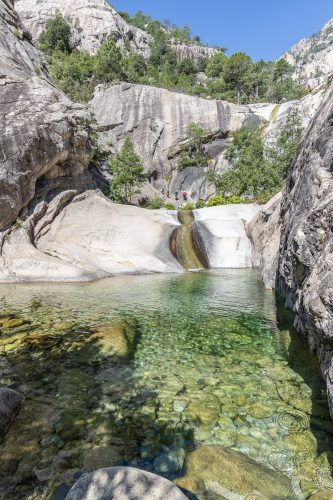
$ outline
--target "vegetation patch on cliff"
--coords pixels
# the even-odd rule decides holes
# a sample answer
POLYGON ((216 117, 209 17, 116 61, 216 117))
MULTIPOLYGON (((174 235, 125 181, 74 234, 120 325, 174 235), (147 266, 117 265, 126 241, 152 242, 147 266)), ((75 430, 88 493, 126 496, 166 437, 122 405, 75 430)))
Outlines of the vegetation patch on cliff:
POLYGON ((188 27, 181 28, 165 26, 141 14, 129 19, 134 25, 146 30, 151 36, 150 56, 147 60, 141 55, 131 51, 130 45, 125 43, 125 47, 121 50, 112 39, 106 40, 95 55, 75 49, 72 43, 71 25, 58 11, 55 17, 47 22, 44 32, 40 36, 40 47, 48 56, 51 75, 66 94, 76 101, 86 101, 90 99, 96 84, 124 81, 162 87, 171 90, 243 104, 257 102, 282 102, 303 97, 307 92, 306 88, 294 81, 291 76, 293 67, 283 59, 276 62, 266 62, 262 60, 256 63, 244 52, 238 52, 228 57, 224 53, 226 49, 220 47, 211 58, 199 57, 196 61, 190 58, 178 59, 175 49, 175 43, 200 44, 198 37, 192 38, 188 27))

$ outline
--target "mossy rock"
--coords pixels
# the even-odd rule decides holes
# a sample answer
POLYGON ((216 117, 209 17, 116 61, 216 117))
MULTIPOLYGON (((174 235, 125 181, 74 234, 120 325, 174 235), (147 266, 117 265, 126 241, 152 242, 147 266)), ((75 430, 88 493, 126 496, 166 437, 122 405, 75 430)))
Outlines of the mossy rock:
POLYGON ((284 440, 287 447, 291 450, 297 452, 307 452, 315 454, 317 449, 317 442, 314 436, 309 430, 306 430, 301 433, 293 434, 288 435, 284 440))
POLYGON ((184 476, 186 477, 179 478, 174 481, 174 482, 178 487, 187 492, 190 492, 196 495, 199 495, 205 492, 205 486, 203 481, 198 478, 194 476, 184 476))
POLYGON ((326 489, 315 493, 309 497, 309 500, 333 500, 333 490, 328 490, 326 489))
POLYGON ((92 330, 92 335, 88 338, 89 343, 92 343, 97 352, 96 355, 107 356, 114 356, 125 357, 130 355, 134 346, 135 334, 135 330, 125 322, 121 320, 95 326, 92 330))
POLYGON ((293 498, 295 496, 289 480, 279 472, 270 469, 258 463, 241 453, 231 449, 227 449, 217 445, 207 445, 199 448, 188 455, 185 466, 186 474, 181 480, 181 484, 187 484, 190 486, 193 480, 186 482, 187 478, 194 478, 198 481, 202 481, 208 490, 210 484, 216 483, 230 494, 242 495, 249 499, 251 495, 268 500, 279 500, 293 498))
POLYGON ((0 316, 0 326, 3 326, 4 323, 6 323, 12 319, 12 315, 7 315, 3 316, 0 316))
POLYGON ((8 320, 2 323, 3 328, 7 328, 11 329, 12 328, 16 328, 22 326, 26 323, 24 320, 20 319, 8 319, 8 320))
POLYGON ((92 471, 106 467, 110 467, 115 465, 121 462, 122 458, 120 454, 113 447, 109 446, 102 446, 98 447, 93 447, 84 449, 82 453, 82 461, 84 470, 92 471))
POLYGON ((204 402, 199 402, 193 401, 195 402, 191 402, 186 410, 187 417, 192 421, 196 423, 205 428, 213 427, 217 422, 219 417, 219 408, 209 406, 204 402))

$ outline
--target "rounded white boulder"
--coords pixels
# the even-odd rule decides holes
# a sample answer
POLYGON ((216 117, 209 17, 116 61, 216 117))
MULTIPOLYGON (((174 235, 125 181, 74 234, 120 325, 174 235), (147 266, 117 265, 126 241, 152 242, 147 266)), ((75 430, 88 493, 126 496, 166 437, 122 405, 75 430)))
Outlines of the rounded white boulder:
POLYGON ((75 485, 71 489, 67 495, 65 500, 110 500, 114 499, 121 500, 136 500, 140 499, 153 500, 187 500, 187 498, 174 484, 166 479, 151 473, 141 470, 129 467, 113 467, 98 470, 92 473, 83 475, 75 485))

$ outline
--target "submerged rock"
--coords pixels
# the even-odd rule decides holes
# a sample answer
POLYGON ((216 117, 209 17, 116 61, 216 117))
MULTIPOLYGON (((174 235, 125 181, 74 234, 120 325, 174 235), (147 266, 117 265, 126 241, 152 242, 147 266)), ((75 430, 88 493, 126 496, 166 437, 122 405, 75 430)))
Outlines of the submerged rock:
POLYGON ((177 450, 171 451, 162 454, 155 459, 153 463, 154 470, 158 473, 163 474, 176 474, 180 472, 183 466, 185 456, 185 452, 182 448, 177 450))
POLYGON ((186 500, 186 496, 173 484, 169 481, 163 478, 148 472, 129 467, 114 467, 99 470, 90 474, 83 475, 76 484, 71 489, 66 497, 66 500, 135 500, 139 499, 170 500, 186 500))
POLYGON ((309 497, 309 500, 333 500, 333 490, 323 490, 314 494, 309 497))
MULTIPOLYGON (((270 469, 258 463, 239 452, 216 445, 207 445, 199 448, 195 451, 189 454, 186 460, 186 475, 181 480, 181 484, 186 484, 186 478, 196 478, 197 481, 204 483, 206 489, 216 491, 218 490, 228 495, 235 494, 245 496, 249 499, 251 495, 271 500, 274 499, 279 500, 283 499, 294 498, 294 494, 289 480, 279 472, 270 469)), ((187 484, 191 485, 193 479, 187 484)))
POLYGON ((0 388, 0 442, 2 441, 15 417, 23 405, 24 401, 24 397, 20 394, 12 389, 4 388, 0 388))
POLYGON ((130 354, 136 334, 134 329, 124 322, 119 321, 95 326, 92 330, 93 334, 89 337, 88 341, 94 345, 98 351, 98 355, 114 356, 114 355, 122 357, 130 354))

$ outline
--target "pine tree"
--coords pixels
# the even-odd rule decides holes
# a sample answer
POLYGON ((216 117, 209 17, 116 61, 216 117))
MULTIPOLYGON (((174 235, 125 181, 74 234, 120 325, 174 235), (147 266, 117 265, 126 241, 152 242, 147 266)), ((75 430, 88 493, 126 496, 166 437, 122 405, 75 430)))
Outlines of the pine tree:
POLYGON ((39 43, 41 50, 48 54, 52 54, 53 52, 58 51, 66 53, 70 53, 73 48, 71 41, 71 27, 67 20, 65 19, 59 11, 57 11, 55 17, 47 21, 44 31, 41 34, 39 38, 39 43))
POLYGON ((131 203, 131 199, 133 195, 138 193, 140 186, 148 179, 147 174, 144 173, 144 167, 141 157, 135 153, 133 144, 130 138, 127 136, 120 152, 109 159, 108 164, 109 170, 112 176, 109 184, 110 190, 110 197, 113 201, 127 204, 131 203))

